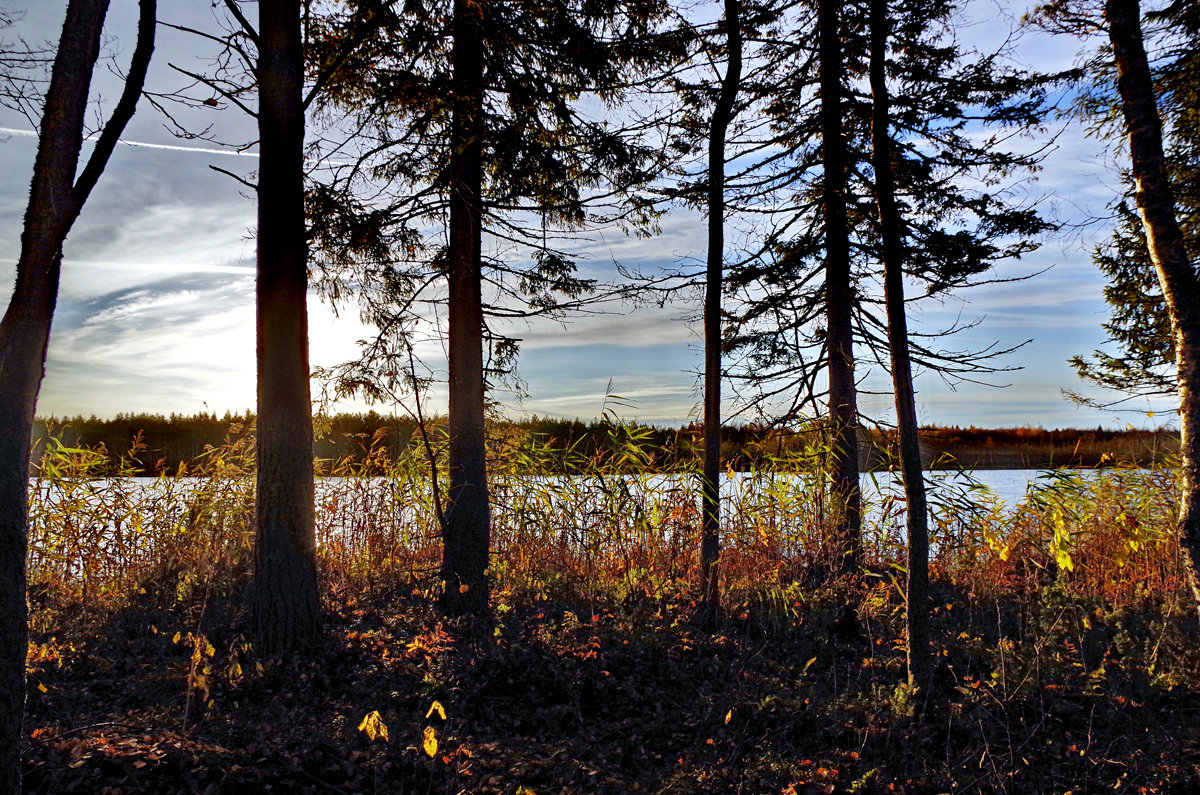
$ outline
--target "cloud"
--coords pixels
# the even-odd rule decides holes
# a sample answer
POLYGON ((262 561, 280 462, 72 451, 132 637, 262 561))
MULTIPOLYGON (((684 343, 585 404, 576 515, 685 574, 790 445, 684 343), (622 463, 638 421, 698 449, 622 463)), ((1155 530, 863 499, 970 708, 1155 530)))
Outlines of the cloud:
MULTIPOLYGON (((243 186, 207 167, 211 164, 248 174, 257 161, 202 142, 180 141, 164 130, 164 119, 144 103, 65 246, 64 275, 40 411, 109 414, 124 411, 240 410, 254 404, 254 205, 243 186)), ((1088 351, 1103 342, 1103 280, 1090 263, 1090 248, 1107 235, 1105 223, 1083 224, 1101 216, 1120 191, 1112 155, 1074 125, 1059 138, 1036 182, 1019 189, 1027 196, 1053 195, 1046 208, 1071 226, 1033 255, 1000 268, 1002 277, 1055 267, 1027 282, 980 287, 944 304, 923 301, 914 317, 915 329, 940 329, 957 318, 986 318, 980 326, 944 342, 951 347, 1011 346, 1032 335, 1036 341, 1005 360, 1029 369, 996 377, 1012 386, 1004 391, 966 384, 954 392, 929 372, 918 376, 923 420, 967 424, 1097 424, 1108 419, 1072 406, 1059 395, 1060 386, 1083 388, 1065 363, 1071 353, 1088 351)), ((506 326, 524 341, 520 368, 531 395, 512 409, 558 416, 596 417, 603 409, 608 385, 633 405, 613 407, 620 415, 665 422, 685 421, 697 407, 698 325, 679 319, 697 313, 698 302, 687 296, 673 307, 573 318, 565 326, 545 320, 506 326)), ((611 279, 614 263, 654 274, 660 267, 699 266, 706 244, 703 214, 692 211, 672 211, 651 238, 631 238, 612 228, 589 233, 574 244, 584 276, 611 279)), ((0 170, 10 176, 0 188, 0 279, 6 279, 15 261, 36 140, 23 129, 24 121, 0 109, 0 126, 10 129, 0 148, 0 170)), ((349 311, 340 320, 315 300, 309 304, 313 364, 334 364, 356 355, 355 340, 369 336, 349 311)), ((985 53, 1008 37, 1022 8, 1007 2, 975 2, 968 8, 976 23, 961 38, 985 53)), ((254 120, 228 107, 181 112, 186 123, 197 130, 212 123, 219 138, 244 142, 255 138, 254 120)), ((1075 42, 1030 31, 1019 42, 1018 57, 1047 69, 1074 63, 1075 42)), ((62 21, 62 8, 26 0, 29 40, 54 38, 62 21)), ((162 18, 196 28, 212 28, 209 5, 163 0, 162 18)), ((164 27, 158 51, 181 65, 208 46, 164 27)), ((134 6, 114 6, 110 30, 126 58, 131 48, 134 6)), ((863 396, 864 411, 887 414, 891 401, 887 376, 876 368, 866 385, 881 394, 863 396)), ((181 83, 164 58, 152 66, 153 91, 170 91, 181 83)), ((438 377, 446 377, 442 344, 428 341, 419 348, 438 377)), ((445 411, 446 389, 443 382, 427 398, 427 411, 445 411)), ((112 76, 99 73, 96 89, 110 101, 118 94, 112 76)), ((743 231, 732 221, 728 233, 731 246, 743 231)), ((1013 142, 1032 147, 1045 141, 1013 142)))

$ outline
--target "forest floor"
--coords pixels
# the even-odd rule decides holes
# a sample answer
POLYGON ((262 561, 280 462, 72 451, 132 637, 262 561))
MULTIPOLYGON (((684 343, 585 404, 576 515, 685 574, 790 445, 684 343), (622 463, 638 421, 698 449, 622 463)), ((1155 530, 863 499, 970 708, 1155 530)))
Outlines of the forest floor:
POLYGON ((163 611, 147 595, 113 614, 71 614, 31 644, 25 780, 29 792, 171 792, 601 793, 1144 792, 1200 792, 1200 658, 1194 619, 1124 613, 1115 616, 1046 591, 1021 603, 987 600, 940 586, 934 615, 939 684, 923 715, 904 686, 899 602, 891 583, 856 589, 857 620, 844 608, 846 591, 827 588, 802 604, 736 605, 712 632, 688 624, 689 606, 636 597, 602 606, 558 601, 496 599, 494 620, 473 626, 439 618, 426 593, 399 586, 327 594, 326 640, 290 662, 257 662, 245 639, 247 615, 236 594, 163 611))

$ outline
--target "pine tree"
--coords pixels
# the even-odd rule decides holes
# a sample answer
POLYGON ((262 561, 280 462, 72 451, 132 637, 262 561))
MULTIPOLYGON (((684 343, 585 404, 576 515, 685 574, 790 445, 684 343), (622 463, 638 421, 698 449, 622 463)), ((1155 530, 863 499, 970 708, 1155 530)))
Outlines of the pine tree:
POLYGON ((257 467, 255 584, 255 643, 261 653, 272 654, 304 648, 320 633, 320 618, 315 562, 315 539, 313 433, 309 387, 307 308, 307 249, 305 238, 303 65, 300 0, 260 0, 256 74, 259 96, 260 164, 258 182, 257 280, 256 284, 258 400, 256 441, 257 467))
POLYGON ((709 133, 707 210, 708 222, 704 309, 705 370, 704 375, 704 458, 701 482, 702 512, 700 555, 700 609, 697 617, 702 624, 712 623, 720 613, 719 555, 720 551, 720 482, 723 469, 721 459, 721 404, 723 316, 722 307, 724 252, 726 140, 728 129, 736 110, 736 100, 742 75, 742 33, 740 0, 725 0, 726 66, 717 101, 713 109, 709 133))
MULTIPOLYGON (((1103 327, 1116 348, 1115 354, 1104 350, 1095 350, 1090 357, 1076 356, 1070 362, 1083 377, 1109 389, 1132 395, 1168 395, 1177 392, 1174 350, 1170 322, 1141 221, 1135 208, 1131 175, 1127 170, 1122 176, 1129 193, 1116 207, 1116 226, 1109 241, 1096 249, 1092 259, 1105 277, 1105 297, 1112 310, 1110 320, 1103 327)), ((1195 261, 1200 257, 1200 8, 1193 3, 1175 2, 1160 11, 1146 15, 1157 31, 1156 43, 1159 53, 1152 67, 1152 78, 1164 127, 1164 149, 1180 227, 1190 257, 1195 261)), ((1094 77, 1082 104, 1100 133, 1118 137, 1113 129, 1118 120, 1110 50, 1095 57, 1089 67, 1094 77)))
MULTIPOLYGON (((1181 219, 1193 220, 1192 214, 1177 211, 1171 164, 1158 103, 1159 98, 1144 41, 1142 12, 1138 0, 1105 0, 1102 4, 1080 0, 1059 0, 1038 8, 1038 22, 1052 30, 1073 35, 1104 34, 1111 49, 1112 65, 1100 75, 1115 85, 1118 126, 1127 142, 1130 160, 1129 178, 1145 247, 1143 260, 1141 242, 1126 242, 1125 249, 1136 255, 1122 272, 1122 281, 1145 279, 1145 261, 1153 266, 1169 329, 1179 407, 1181 445, 1179 527, 1181 544, 1187 551, 1186 569, 1196 605, 1200 609, 1200 426, 1200 278, 1181 219)), ((1188 40, 1183 36, 1183 57, 1175 57, 1171 68, 1188 77, 1174 84, 1181 93, 1169 96, 1182 110, 1194 104, 1196 61, 1186 56, 1188 40)), ((1177 178, 1194 207, 1194 179, 1188 168, 1196 142, 1185 137, 1175 160, 1177 178)), ((1179 2, 1165 9, 1165 16, 1182 22, 1181 31, 1196 31, 1196 11, 1193 3, 1179 2)), ((1146 305, 1129 308, 1129 317, 1155 312, 1146 305)), ((1162 334, 1162 322, 1146 326, 1146 334, 1162 334)), ((1154 364, 1142 380, 1157 378, 1154 364)), ((1182 129, 1193 129, 1191 120, 1184 120, 1182 129)), ((1151 361, 1143 350, 1143 362, 1151 361)))
MULTIPOLYGON (((837 42, 806 49, 799 34, 777 46, 792 56, 768 89, 775 136, 761 144, 772 153, 740 180, 758 189, 739 209, 757 214, 771 225, 764 247, 729 275, 731 287, 742 299, 726 343, 738 353, 745 401, 758 401, 778 416, 795 417, 822 407, 830 413, 825 425, 833 455, 827 476, 848 499, 835 500, 831 524, 838 540, 837 559, 852 563, 857 541, 854 527, 857 463, 847 452, 855 442, 847 434, 856 364, 886 361, 888 323, 882 312, 881 236, 871 178, 871 98, 862 85, 870 67, 867 4, 838 4, 837 42), (830 137, 844 146, 844 166, 828 163, 830 137), (840 104, 839 125, 825 112, 840 104), (844 245, 850 265, 839 265, 844 245)), ((1049 225, 1031 207, 1012 203, 1001 188, 1006 174, 1035 167, 1038 157, 1016 153, 1006 140, 1041 121, 1049 77, 1024 75, 1004 66, 999 56, 964 55, 952 39, 954 2, 903 2, 890 5, 895 40, 905 42, 889 55, 888 70, 895 88, 890 102, 892 170, 897 186, 897 209, 906 217, 904 275, 922 288, 912 300, 941 295, 987 280, 996 263, 1028 253, 1049 225)), ((908 336, 912 363, 951 378, 994 372, 999 350, 957 352, 940 342, 944 333, 908 336)), ((834 13, 818 4, 817 29, 833 26, 819 17, 834 13)), ((809 21, 800 15, 795 23, 800 30, 809 21)))
POLYGON ((872 159, 880 237, 880 253, 883 266, 889 354, 893 379, 900 466, 905 494, 907 538, 907 577, 905 585, 908 683, 923 697, 927 696, 932 682, 932 663, 929 646, 929 538, 926 493, 921 455, 904 294, 904 221, 897 203, 897 187, 893 174, 889 86, 887 80, 887 58, 890 28, 887 0, 872 0, 870 14, 870 82, 872 94, 872 159))
POLYGON ((1188 574, 1197 606, 1200 610, 1200 580, 1196 574, 1200 564, 1200 278, 1190 257, 1176 213, 1174 197, 1166 165, 1161 122, 1155 100, 1156 96, 1142 37, 1142 22, 1138 0, 1105 0, 1104 16, 1115 59, 1118 91, 1128 136, 1135 196, 1152 263, 1157 273, 1172 330, 1180 407, 1181 457, 1180 536, 1189 556, 1188 574))
MULTIPOLYGON (((620 100, 629 77, 676 47, 652 34, 662 8, 657 2, 603 3, 486 0, 480 3, 415 3, 398 10, 370 8, 386 18, 357 57, 348 61, 328 86, 325 108, 351 112, 359 129, 372 131, 373 140, 360 140, 362 158, 313 189, 311 203, 325 209, 312 234, 324 246, 327 293, 339 296, 345 277, 379 288, 364 292, 365 315, 381 329, 360 360, 339 371, 341 389, 383 398, 418 380, 409 365, 417 302, 445 300, 449 316, 450 402, 448 503, 444 512, 443 609, 452 614, 484 612, 488 598, 489 518, 484 431, 488 389, 510 367, 518 345, 495 327, 493 319, 559 312, 579 301, 591 288, 559 245, 558 231, 579 232, 599 208, 626 219, 645 220, 648 204, 622 191, 647 179, 661 155, 657 149, 607 121, 604 114, 620 100), (484 242, 509 244, 529 257, 527 263, 483 255, 484 242), (424 239, 421 226, 438 223, 449 214, 449 234, 424 239), (335 229, 350 227, 359 232, 358 244, 339 243, 335 229), (453 46, 446 50, 444 32, 452 31, 453 46), (448 293, 437 292, 444 278, 448 293)), ((333 41, 344 26, 334 20, 318 42, 333 41)))

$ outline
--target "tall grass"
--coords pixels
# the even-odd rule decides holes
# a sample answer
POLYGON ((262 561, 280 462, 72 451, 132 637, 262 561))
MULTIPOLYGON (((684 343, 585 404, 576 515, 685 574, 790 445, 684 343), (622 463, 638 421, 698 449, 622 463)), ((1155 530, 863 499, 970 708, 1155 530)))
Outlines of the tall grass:
MULTIPOLYGON (((231 591, 247 581, 253 554, 253 435, 235 425, 225 442, 187 465, 153 479, 132 479, 132 464, 105 478, 106 451, 47 444, 30 484, 30 581, 36 620, 53 623, 48 607, 109 611, 139 596, 170 604, 218 589, 231 591)), ((656 470, 636 427, 613 422, 605 450, 586 455, 568 445, 549 446, 537 435, 512 431, 490 442, 494 558, 491 571, 500 600, 572 600, 610 605, 646 601, 663 604, 689 600, 695 582, 700 498, 691 464, 656 470), (579 474, 549 475, 567 469, 579 474)), ((933 502, 933 577, 976 598, 1005 598, 1038 593, 1049 587, 1078 598, 1138 611, 1156 605, 1181 611, 1187 599, 1173 517, 1177 496, 1174 471, 1112 468, 1086 473, 1049 474, 1017 505, 1005 505, 978 485, 938 493, 933 502)), ((441 544, 430 471, 445 472, 445 460, 429 462, 418 446, 390 455, 384 434, 361 438, 362 456, 318 462, 317 531, 319 564, 330 599, 347 587, 436 589, 441 544)), ((727 603, 787 604, 831 567, 821 485, 800 460, 780 459, 739 478, 726 497, 722 533, 722 579, 727 603)), ((892 579, 903 576, 903 506, 898 496, 884 496, 864 534, 867 567, 892 579)), ((123 461, 133 462, 143 448, 137 437, 123 461)))

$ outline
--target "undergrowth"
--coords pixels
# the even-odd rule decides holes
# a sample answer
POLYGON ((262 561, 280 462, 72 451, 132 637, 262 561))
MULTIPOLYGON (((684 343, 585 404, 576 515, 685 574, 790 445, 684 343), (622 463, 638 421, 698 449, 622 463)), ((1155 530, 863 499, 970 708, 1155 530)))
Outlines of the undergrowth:
POLYGON ((256 661, 244 628, 253 538, 253 437, 240 427, 190 465, 155 478, 101 477, 107 452, 47 444, 30 487, 30 785, 39 790, 92 789, 98 781, 136 791, 222 791, 274 782, 286 789, 419 792, 772 792, 1188 790, 1197 783, 1197 633, 1173 519, 1178 496, 1173 471, 1124 468, 1046 474, 1016 505, 1005 505, 977 485, 939 492, 933 501, 932 611, 938 674, 937 717, 903 683, 903 505, 887 496, 864 533, 865 573, 855 580, 830 576, 823 555, 828 547, 820 488, 802 460, 779 461, 739 477, 725 504, 721 558, 725 620, 714 633, 691 627, 700 503, 694 471, 656 468, 629 426, 612 425, 606 455, 591 457, 517 433, 491 442, 494 621, 482 629, 441 620, 432 609, 441 554, 429 463, 419 448, 392 456, 382 435, 362 439, 362 456, 319 463, 317 551, 331 640, 302 663, 256 661), (571 455, 572 476, 553 475, 571 455))

